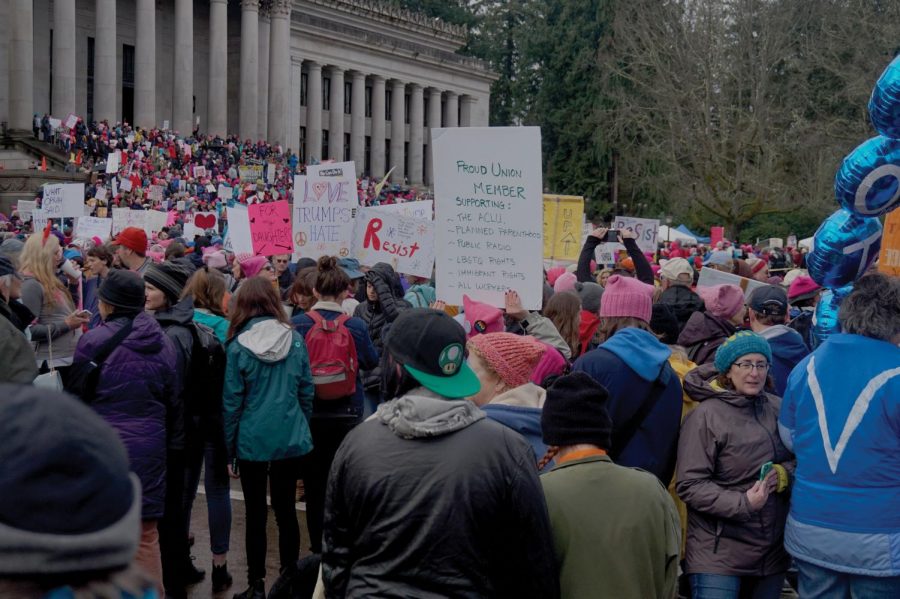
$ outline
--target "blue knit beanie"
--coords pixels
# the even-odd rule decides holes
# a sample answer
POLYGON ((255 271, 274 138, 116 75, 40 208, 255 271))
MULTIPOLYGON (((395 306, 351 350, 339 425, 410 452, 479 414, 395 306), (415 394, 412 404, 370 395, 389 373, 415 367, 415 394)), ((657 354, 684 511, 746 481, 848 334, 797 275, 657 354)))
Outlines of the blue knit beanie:
POLYGON ((758 353, 764 355, 770 364, 772 360, 772 355, 769 343, 765 338, 751 331, 740 331, 726 339, 716 352, 714 364, 718 372, 726 373, 733 363, 743 356, 753 353, 758 353))

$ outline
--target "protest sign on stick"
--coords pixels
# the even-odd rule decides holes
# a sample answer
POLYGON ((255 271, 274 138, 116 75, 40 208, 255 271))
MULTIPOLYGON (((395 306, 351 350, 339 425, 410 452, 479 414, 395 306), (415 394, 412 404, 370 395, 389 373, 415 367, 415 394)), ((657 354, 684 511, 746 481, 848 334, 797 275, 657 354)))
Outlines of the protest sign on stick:
POLYGON ((276 201, 278 202, 259 203, 248 206, 248 213, 253 251, 257 255, 268 256, 291 253, 292 244, 291 210, 288 201, 276 201))
POLYGON ((31 220, 33 211, 36 207, 37 202, 33 200, 19 200, 17 203, 17 212, 19 213, 19 217, 24 221, 31 220))
POLYGON ((98 218, 89 216, 85 216, 77 219, 76 232, 76 237, 87 239, 97 237, 106 242, 111 236, 112 219, 108 218, 98 218))
POLYGON ((47 223, 47 217, 43 209, 36 208, 32 210, 32 215, 33 231, 37 232, 42 230, 46 227, 47 223))
POLYGON ((239 256, 252 255, 253 251, 252 239, 249 220, 248 207, 239 203, 232 206, 227 209, 228 225, 228 232, 226 239, 225 247, 239 256))
POLYGON ((42 209, 47 218, 52 218, 56 219, 69 217, 76 218, 84 215, 84 194, 85 186, 82 182, 78 184, 62 184, 44 185, 43 192, 42 209))
POLYGON ((541 309, 543 277, 542 194, 540 129, 536 127, 466 128, 432 129, 435 194, 436 285, 438 299, 460 306, 464 295, 500 307, 504 306, 506 290, 513 289, 518 292, 526 309, 541 309))
POLYGON ((105 173, 110 174, 114 174, 119 170, 120 164, 120 154, 118 151, 109 153, 107 159, 105 173))
POLYGON ((329 178, 298 176, 294 177, 293 230, 293 258, 306 257, 316 259, 324 255, 350 256, 350 244, 353 232, 353 212, 358 206, 355 179, 351 185, 346 178, 329 178))
POLYGON ((543 197, 543 255, 545 259, 565 261, 577 261, 579 256, 581 243, 580 236, 584 214, 584 200, 582 196, 550 195, 546 193, 543 197))
POLYGON ((613 228, 630 230, 637 236, 636 243, 642 252, 656 253, 657 249, 657 240, 659 225, 658 219, 647 219, 623 216, 616 216, 613 224, 613 228))
POLYGON ((232 188, 223 184, 219 184, 217 191, 217 198, 223 201, 226 201, 232 198, 232 188))
POLYGON ((434 262, 434 222, 400 216, 372 208, 360 208, 356 214, 351 254, 364 266, 372 266, 380 261, 391 264, 396 272, 431 278, 434 262))

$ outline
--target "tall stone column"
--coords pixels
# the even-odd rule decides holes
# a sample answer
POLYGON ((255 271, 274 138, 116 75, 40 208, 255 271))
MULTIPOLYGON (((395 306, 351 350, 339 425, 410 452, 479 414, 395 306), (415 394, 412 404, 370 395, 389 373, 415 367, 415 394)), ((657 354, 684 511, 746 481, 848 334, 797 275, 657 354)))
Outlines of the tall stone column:
POLYGON ((351 102, 351 127, 350 150, 351 160, 355 162, 357 173, 362 174, 365 169, 365 75, 358 71, 352 73, 351 102))
POLYGON ((227 37, 227 0, 210 0, 210 47, 208 104, 206 129, 208 133, 221 136, 227 135, 227 62, 228 58, 227 37))
MULTIPOLYGON (((9 0, 9 67, 9 124, 11 129, 31 132, 33 124, 33 113, 34 95, 33 4, 32 0, 9 0)), ((65 115, 57 118, 66 118, 65 115)))
POLYGON ((423 88, 417 84, 410 84, 410 117, 409 170, 408 176, 411 183, 420 185, 423 181, 423 155, 424 133, 424 107, 423 88))
POLYGON ((259 139, 268 139, 268 114, 269 72, 271 26, 270 15, 267 8, 261 6, 259 14, 258 45, 258 57, 259 65, 258 70, 257 113, 257 134, 259 139))
POLYGON ((259 65, 258 60, 259 0, 241 0, 241 37, 240 56, 241 60, 240 79, 239 135, 243 139, 258 140, 258 118, 257 107, 258 71, 259 65))
POLYGON ((444 127, 450 128, 459 126, 458 118, 459 114, 458 95, 454 92, 447 91, 446 94, 446 101, 444 105, 444 115, 443 117, 444 127))
POLYGON ((290 101, 291 68, 290 45, 290 24, 291 2, 287 0, 275 0, 270 7, 271 28, 270 41, 268 108, 268 124, 267 137, 272 143, 281 144, 285 150, 288 138, 288 128, 290 101))
POLYGON ((467 95, 460 96, 460 121, 459 125, 462 127, 472 127, 472 117, 474 106, 476 100, 474 97, 467 95))
POLYGON ((94 118, 99 121, 106 120, 111 124, 117 121, 117 61, 116 0, 96 0, 95 10, 96 14, 96 27, 94 62, 94 118))
POLYGON ((137 0, 136 11, 136 22, 141 24, 136 29, 135 71, 135 88, 134 93, 135 115, 135 124, 140 127, 151 128, 160 125, 156 121, 156 37, 155 21, 156 17, 155 0, 137 0))
POLYGON ((53 59, 52 80, 52 113, 59 118, 65 119, 68 114, 76 112, 75 70, 76 62, 75 34, 76 24, 74 0, 68 1, 54 1, 53 6, 53 46, 52 55, 53 59))
POLYGON ((428 119, 428 130, 424 136, 428 141, 428 151, 426 156, 425 175, 425 183, 431 185, 434 183, 433 170, 433 152, 432 129, 441 127, 442 109, 441 99, 443 95, 439 89, 429 88, 428 119))
POLYGON ((405 84, 398 80, 392 80, 391 117, 390 167, 396 167, 391 178, 395 182, 403 182, 406 176, 405 167, 405 116, 404 112, 405 106, 405 84))
POLYGON ((344 155, 344 71, 339 67, 333 65, 330 69, 330 99, 329 122, 329 157, 337 161, 343 161, 344 155))
POLYGON ((385 103, 386 96, 385 89, 385 79, 378 75, 372 75, 371 124, 370 175, 379 178, 383 177, 387 170, 385 166, 385 118, 386 114, 385 103))
POLYGON ((176 0, 175 7, 174 69, 173 76, 173 129, 186 136, 190 135, 193 127, 193 41, 194 37, 193 24, 193 0, 176 0))
POLYGON ((322 156, 322 66, 311 61, 308 66, 307 79, 307 128, 306 137, 307 163, 313 158, 321 160, 322 156))

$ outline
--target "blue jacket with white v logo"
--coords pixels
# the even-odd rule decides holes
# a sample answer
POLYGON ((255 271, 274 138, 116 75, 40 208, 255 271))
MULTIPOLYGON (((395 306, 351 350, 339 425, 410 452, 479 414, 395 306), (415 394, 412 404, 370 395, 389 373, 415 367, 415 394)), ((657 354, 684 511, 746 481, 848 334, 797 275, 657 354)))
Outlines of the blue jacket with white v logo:
POLYGON ((796 479, 785 537, 786 548, 796 558, 838 571, 873 576, 900 576, 900 348, 888 342, 851 334, 840 334, 832 336, 812 354, 799 363, 789 377, 779 421, 781 436, 797 457, 796 479))

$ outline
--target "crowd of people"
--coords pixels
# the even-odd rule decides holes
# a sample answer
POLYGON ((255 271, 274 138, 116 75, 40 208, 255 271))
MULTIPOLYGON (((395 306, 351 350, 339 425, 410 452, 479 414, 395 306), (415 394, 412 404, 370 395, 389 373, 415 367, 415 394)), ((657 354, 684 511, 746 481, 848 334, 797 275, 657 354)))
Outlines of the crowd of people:
POLYGON ((191 512, 203 474, 215 593, 236 585, 227 560, 231 547, 230 479, 239 479, 244 496, 246 575, 237 599, 276 597, 440 596, 777 598, 789 583, 804 597, 900 597, 900 474, 900 279, 872 271, 859 279, 839 310, 842 330, 821 342, 809 335, 811 314, 821 290, 803 269, 803 254, 721 245, 709 249, 668 246, 659 261, 645 256, 628 230, 616 234, 627 254, 608 269, 594 262, 595 248, 608 237, 606 228, 588 234, 578 264, 546 270, 542 310, 526 311, 515 289, 507 292, 503 309, 466 297, 461 306, 446 305, 427 278, 404 275, 383 262, 366 269, 350 257, 233 256, 214 233, 184 240, 176 226, 151 240, 141 228, 127 228, 106 245, 48 228, 30 235, 5 233, 0 252, 0 370, 3 438, 0 505, 0 597, 78 596, 181 597, 207 574, 190 559, 191 512), (695 286, 704 267, 745 275, 761 283, 749 296, 738 285, 695 286), (276 516, 280 578, 266 581, 268 505, 276 516), (303 548, 295 504, 302 496, 310 545, 303 548), (90 594, 99 584, 122 594, 90 594))

